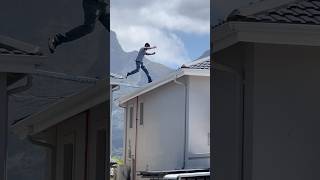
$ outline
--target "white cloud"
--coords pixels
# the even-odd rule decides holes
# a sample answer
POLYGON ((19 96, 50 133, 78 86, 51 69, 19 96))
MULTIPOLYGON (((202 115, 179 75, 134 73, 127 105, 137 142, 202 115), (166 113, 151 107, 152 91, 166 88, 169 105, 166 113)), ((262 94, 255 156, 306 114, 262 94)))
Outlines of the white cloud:
POLYGON ((154 0, 150 1, 144 0, 111 0, 111 29, 117 33, 120 43, 126 51, 138 50, 147 40, 151 45, 155 45, 159 48, 155 50, 158 53, 154 56, 149 56, 150 59, 157 62, 171 66, 171 67, 183 64, 185 62, 190 60, 186 51, 183 43, 177 35, 178 32, 191 33, 197 35, 209 34, 210 27, 209 29, 210 0, 154 0))

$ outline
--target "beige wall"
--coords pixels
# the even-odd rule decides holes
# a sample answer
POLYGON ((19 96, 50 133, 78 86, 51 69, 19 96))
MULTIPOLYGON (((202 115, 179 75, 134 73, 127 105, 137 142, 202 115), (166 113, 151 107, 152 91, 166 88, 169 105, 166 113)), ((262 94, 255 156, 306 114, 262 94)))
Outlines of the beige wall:
POLYGON ((213 105, 212 109, 213 117, 213 156, 214 179, 241 179, 242 175, 245 179, 262 180, 277 180, 288 179, 292 180, 309 179, 319 179, 320 175, 318 171, 320 156, 320 144, 317 138, 320 134, 319 128, 319 112, 318 107, 320 86, 319 82, 320 73, 319 69, 320 65, 319 57, 320 47, 312 47, 281 45, 251 44, 241 43, 226 49, 214 55, 214 60, 218 62, 232 67, 239 72, 245 83, 243 92, 236 76, 229 73, 222 73, 217 71, 213 77, 214 86, 212 99, 213 105))
POLYGON ((210 166, 210 130, 210 77, 200 76, 188 76, 188 107, 187 111, 188 113, 187 120, 188 118, 187 131, 187 152, 187 168, 209 168, 210 166))
POLYGON ((211 142, 213 149, 211 149, 211 166, 214 168, 213 179, 239 180, 241 179, 242 155, 242 114, 241 107, 242 109, 241 93, 241 86, 239 78, 236 74, 242 74, 242 69, 245 57, 245 46, 242 44, 238 44, 213 55, 212 57, 214 61, 225 66, 231 67, 233 69, 238 72, 238 73, 215 69, 211 72, 211 76, 213 85, 211 91, 211 115, 214 120, 210 123, 212 132, 211 133, 211 142))
POLYGON ((319 138, 320 134, 319 128, 320 126, 319 118, 320 86, 319 80, 320 74, 320 47, 289 46, 283 45, 267 45, 257 44, 255 47, 254 81, 253 118, 253 179, 265 180, 270 179, 276 180, 285 179, 295 180, 302 179, 320 179, 319 167, 320 155, 319 157, 320 147, 319 138))
MULTIPOLYGON (((96 174, 98 170, 97 165, 97 161, 100 162, 104 160, 109 156, 105 155, 101 155, 104 157, 98 157, 99 149, 96 148, 99 146, 101 150, 108 148, 104 147, 98 145, 97 138, 98 132, 106 129, 106 122, 108 121, 108 117, 107 106, 105 102, 92 108, 88 111, 83 112, 64 121, 38 134, 36 137, 46 139, 46 141, 54 146, 54 151, 48 150, 48 156, 47 160, 48 164, 48 169, 47 177, 56 177, 56 179, 62 179, 63 173, 63 164, 64 160, 63 153, 63 147, 65 143, 69 143, 71 142, 75 143, 75 156, 74 163, 75 167, 74 178, 79 180, 84 179, 86 174, 89 179, 97 179, 96 174), (88 136, 86 135, 88 130, 88 136)), ((106 167, 100 164, 101 168, 106 167)), ((106 136, 104 140, 107 140, 106 136)))

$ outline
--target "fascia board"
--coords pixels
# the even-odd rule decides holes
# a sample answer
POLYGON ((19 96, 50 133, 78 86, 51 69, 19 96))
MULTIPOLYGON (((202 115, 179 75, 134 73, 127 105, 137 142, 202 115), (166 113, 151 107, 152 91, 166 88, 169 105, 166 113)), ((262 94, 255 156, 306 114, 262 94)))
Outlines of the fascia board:
POLYGON ((10 55, 0 55, 0 72, 22 73, 30 73, 35 72, 37 66, 43 63, 45 58, 43 57, 26 56, 10 55))
POLYGON ((311 46, 320 46, 320 26, 318 25, 287 24, 281 23, 272 23, 250 22, 228 22, 213 30, 212 35, 213 39, 213 52, 215 53, 236 43, 241 42, 263 43, 272 44, 302 45, 311 46))

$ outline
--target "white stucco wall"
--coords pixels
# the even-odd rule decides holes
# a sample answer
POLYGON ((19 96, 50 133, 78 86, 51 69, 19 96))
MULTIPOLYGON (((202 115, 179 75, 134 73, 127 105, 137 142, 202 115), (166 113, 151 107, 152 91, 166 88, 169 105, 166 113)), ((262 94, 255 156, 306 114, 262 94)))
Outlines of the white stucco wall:
POLYGON ((188 79, 188 123, 187 127, 188 131, 187 135, 188 139, 188 146, 187 163, 187 167, 194 168, 210 168, 210 77, 198 76, 189 76, 188 79))
POLYGON ((318 137, 320 136, 319 125, 320 127, 319 118, 320 86, 319 81, 320 73, 319 69, 320 65, 319 57, 320 47, 255 44, 254 80, 253 123, 253 168, 252 173, 253 179, 265 180, 270 179, 278 180, 283 179, 299 180, 300 179, 320 179, 319 166, 319 159, 320 145, 318 137))
POLYGON ((215 54, 214 58, 216 62, 232 67, 244 75, 244 98, 242 97, 235 76, 231 73, 219 72, 214 74, 213 105, 213 161, 212 165, 215 170, 213 178, 218 179, 232 179, 267 180, 271 179, 276 180, 288 179, 292 180, 309 179, 319 179, 319 157, 320 146, 318 138, 320 134, 319 127, 319 110, 318 105, 320 101, 319 95, 320 89, 319 80, 320 74, 319 47, 286 45, 264 44, 240 43, 215 54), (240 114, 236 113, 240 110, 240 114))
POLYGON ((187 85, 187 97, 185 93, 185 87, 172 82, 151 91, 131 100, 126 103, 127 108, 125 117, 126 119, 126 164, 130 166, 132 162, 128 157, 129 139, 131 143, 131 151, 134 156, 135 153, 134 141, 136 134, 135 129, 137 121, 137 137, 137 171, 166 170, 172 170, 186 168, 210 168, 209 158, 210 146, 208 137, 210 130, 210 85, 209 81, 210 77, 191 77, 185 76, 177 80, 187 85), (135 109, 142 101, 144 104, 144 123, 140 126, 139 108, 135 109), (129 128, 129 112, 128 107, 134 106, 134 117, 133 128, 129 128), (184 153, 186 153, 186 158, 184 163, 184 153), (186 126, 189 132, 184 131, 186 126), (184 124, 186 119, 188 125, 184 124), (188 112, 185 114, 185 107, 188 112))
MULTIPOLYGON (((183 165, 184 139, 184 126, 185 118, 184 114, 185 106, 185 94, 184 87, 171 82, 170 83, 139 97, 139 101, 144 101, 144 125, 138 125, 138 162, 137 170, 158 170, 181 169, 183 165)), ((138 121, 139 123, 139 116, 138 121)))

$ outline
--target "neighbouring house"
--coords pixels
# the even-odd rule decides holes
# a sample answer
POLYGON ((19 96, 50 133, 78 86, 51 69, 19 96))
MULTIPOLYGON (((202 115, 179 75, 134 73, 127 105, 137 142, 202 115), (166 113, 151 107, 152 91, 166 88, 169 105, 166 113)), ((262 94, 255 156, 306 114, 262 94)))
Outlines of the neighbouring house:
POLYGON ((320 99, 320 85, 319 81, 320 71, 320 0, 280 1, 266 1, 253 3, 247 7, 233 11, 222 24, 211 27, 213 49, 211 56, 214 61, 211 74, 213 83, 211 112, 213 117, 212 132, 213 175, 213 179, 252 180, 283 180, 320 179, 319 167, 320 155, 319 131, 320 123, 319 105, 320 99))
POLYGON ((119 99, 119 103, 121 107, 125 108, 124 153, 124 163, 129 167, 131 174, 131 179, 140 179, 144 177, 152 178, 159 177, 171 172, 177 171, 182 172, 190 170, 208 170, 210 166, 210 119, 210 58, 206 57, 183 66, 179 69, 161 80, 149 84, 119 99))
POLYGON ((8 95, 17 93, 26 90, 30 85, 32 80, 29 76, 29 74, 34 72, 37 65, 41 64, 44 60, 43 56, 38 47, 4 36, 0 36, 0 163, 0 179, 5 180, 7 176, 6 173, 7 145, 8 133, 7 129, 8 125, 8 95), (17 85, 14 84, 18 81, 25 81, 17 85))
POLYGON ((45 109, 34 113, 24 119, 14 123, 12 126, 14 132, 24 138, 28 138, 32 143, 43 147, 47 149, 47 171, 46 179, 55 180, 83 180, 87 179, 104 180, 109 176, 109 172, 107 164, 110 160, 109 155, 111 149, 109 136, 110 130, 110 96, 112 99, 112 92, 119 88, 116 82, 111 77, 110 84, 106 79, 98 80, 92 85, 84 90, 56 102, 45 109))

